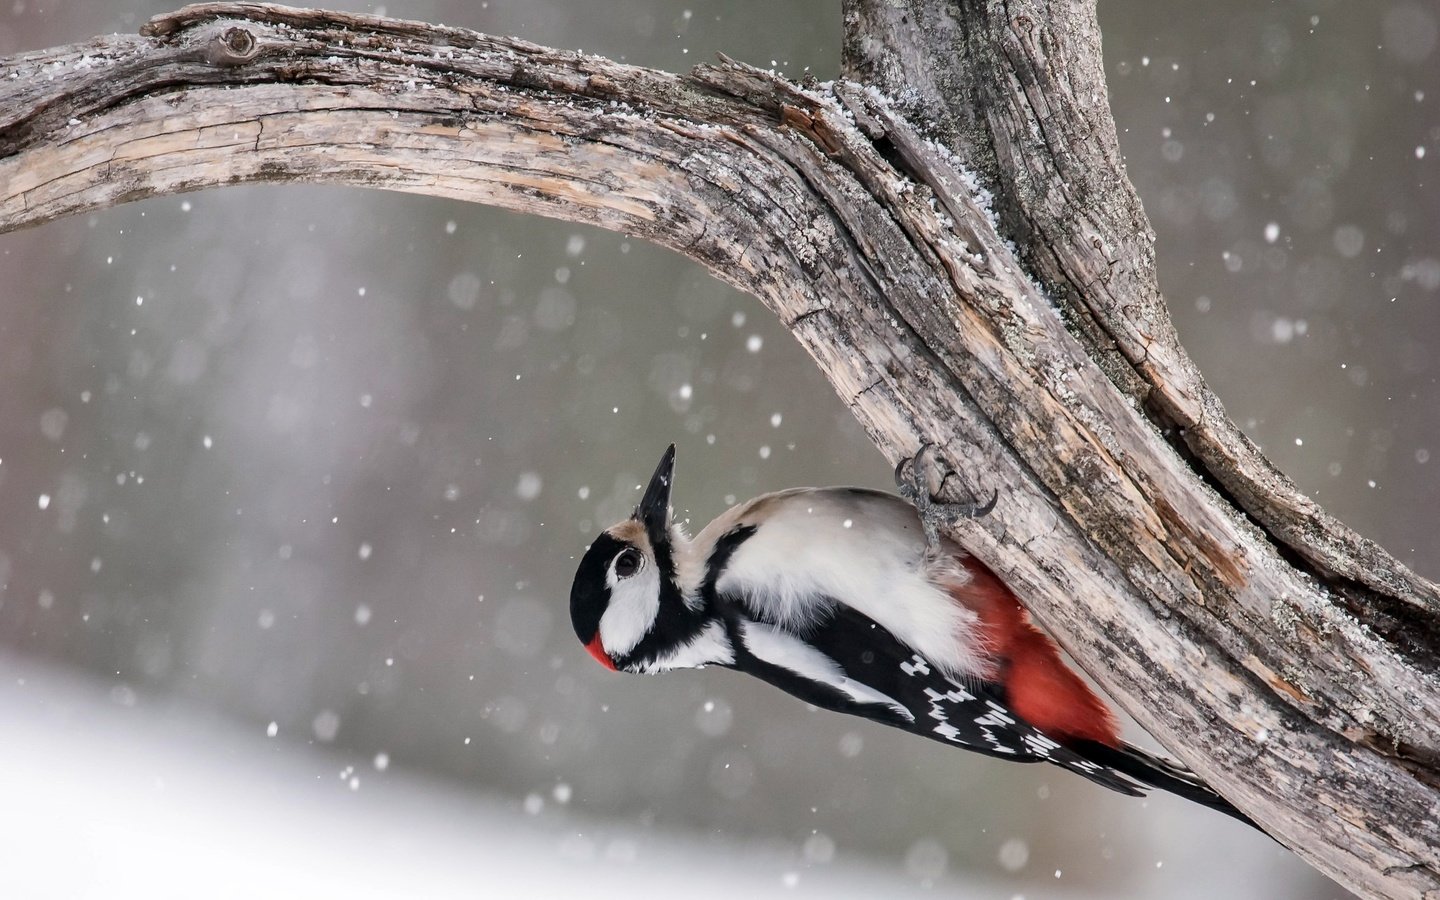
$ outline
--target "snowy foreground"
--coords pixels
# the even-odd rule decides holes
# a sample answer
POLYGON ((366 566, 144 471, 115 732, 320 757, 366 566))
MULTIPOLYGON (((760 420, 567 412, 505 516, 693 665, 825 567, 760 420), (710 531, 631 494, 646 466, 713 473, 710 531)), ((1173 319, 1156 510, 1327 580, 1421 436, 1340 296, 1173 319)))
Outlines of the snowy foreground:
MULTIPOLYGON (((1013 886, 942 881, 928 891, 901 873, 844 861, 804 868, 782 850, 653 833, 587 820, 570 809, 526 815, 520 804, 464 794, 391 765, 383 772, 237 727, 182 708, 158 708, 141 698, 30 663, 0 656, 0 848, 5 898, 256 898, 644 897, 674 894, 688 898, 783 897, 867 898, 913 894, 1010 899, 1013 886)), ((1058 884, 1046 897, 1077 897, 1058 884)))

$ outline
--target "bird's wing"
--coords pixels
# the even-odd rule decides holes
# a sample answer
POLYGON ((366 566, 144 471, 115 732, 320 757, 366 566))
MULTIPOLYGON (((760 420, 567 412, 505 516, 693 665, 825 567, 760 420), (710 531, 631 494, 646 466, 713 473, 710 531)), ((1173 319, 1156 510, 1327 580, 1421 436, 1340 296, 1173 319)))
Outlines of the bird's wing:
POLYGON ((716 595, 736 649, 735 667, 817 706, 870 719, 986 755, 1018 762, 1051 762, 1110 789, 1132 796, 1144 795, 1142 787, 1115 768, 1090 760, 1052 739, 1014 713, 1006 703, 1003 686, 996 682, 974 679, 961 683, 944 676, 935 666, 865 615, 843 604, 816 602, 826 613, 801 633, 764 618, 767 610, 750 606, 742 595, 716 595))
MULTIPOLYGON (((977 629, 978 614, 959 602, 943 579, 938 581, 915 509, 895 496, 860 489, 830 488, 784 491, 757 498, 723 526, 709 525, 695 543, 707 547, 706 577, 713 592, 741 595, 756 618, 804 635, 837 603, 848 606, 875 622, 951 676, 985 674, 987 657, 977 629)), ((963 581, 966 575, 957 571, 955 581, 963 581)))

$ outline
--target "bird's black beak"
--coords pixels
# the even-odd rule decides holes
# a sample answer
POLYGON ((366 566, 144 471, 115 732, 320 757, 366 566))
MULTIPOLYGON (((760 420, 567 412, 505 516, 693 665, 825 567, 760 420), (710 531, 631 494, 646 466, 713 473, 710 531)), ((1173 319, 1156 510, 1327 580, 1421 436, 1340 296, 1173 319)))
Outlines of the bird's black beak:
POLYGON ((647 486, 640 503, 636 508, 633 517, 643 524, 652 545, 657 547, 669 543, 670 500, 674 468, 675 446, 672 442, 665 451, 647 486))

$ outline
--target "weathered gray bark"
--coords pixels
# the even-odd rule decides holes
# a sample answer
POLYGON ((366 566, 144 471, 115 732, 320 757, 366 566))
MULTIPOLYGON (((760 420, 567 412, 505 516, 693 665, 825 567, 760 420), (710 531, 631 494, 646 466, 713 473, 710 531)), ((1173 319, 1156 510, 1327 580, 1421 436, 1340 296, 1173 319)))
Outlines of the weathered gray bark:
POLYGON ((1070 0, 847 0, 846 82, 805 88, 729 61, 678 76, 455 29, 362 16, 247 4, 203 4, 154 20, 143 36, 116 36, 0 61, 0 231, 143 197, 245 181, 303 181, 354 184, 471 200, 618 229, 678 249, 765 302, 787 323, 892 460, 933 439, 964 465, 964 489, 1002 492, 993 515, 957 526, 956 535, 1009 581, 1067 648, 1149 731, 1286 844, 1352 889, 1374 896, 1440 896, 1440 592, 1304 499, 1235 429, 1176 341, 1155 281, 1151 232, 1118 160, 1091 5, 1070 0))

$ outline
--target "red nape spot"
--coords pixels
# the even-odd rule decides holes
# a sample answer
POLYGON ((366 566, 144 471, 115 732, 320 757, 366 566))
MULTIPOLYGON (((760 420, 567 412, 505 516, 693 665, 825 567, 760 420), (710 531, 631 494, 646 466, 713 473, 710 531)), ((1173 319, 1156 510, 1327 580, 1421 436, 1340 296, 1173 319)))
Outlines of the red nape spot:
POLYGON ((615 665, 602 646, 598 632, 590 642, 585 645, 586 650, 603 666, 612 671, 617 670, 615 665))

